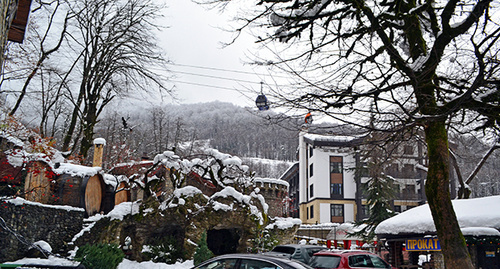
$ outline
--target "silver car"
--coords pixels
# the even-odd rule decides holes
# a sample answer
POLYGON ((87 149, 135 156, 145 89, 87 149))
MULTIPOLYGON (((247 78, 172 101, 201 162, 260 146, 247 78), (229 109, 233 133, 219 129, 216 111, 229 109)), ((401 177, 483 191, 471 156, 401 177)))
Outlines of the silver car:
POLYGON ((285 258, 270 256, 259 254, 226 254, 208 260, 192 268, 193 269, 314 269, 309 266, 298 261, 290 260, 285 258))
POLYGON ((304 263, 309 264, 312 256, 316 253, 322 250, 326 250, 329 248, 322 246, 314 245, 292 244, 288 244, 286 245, 279 245, 274 248, 269 252, 263 253, 265 255, 284 257, 289 259, 293 259, 304 263))

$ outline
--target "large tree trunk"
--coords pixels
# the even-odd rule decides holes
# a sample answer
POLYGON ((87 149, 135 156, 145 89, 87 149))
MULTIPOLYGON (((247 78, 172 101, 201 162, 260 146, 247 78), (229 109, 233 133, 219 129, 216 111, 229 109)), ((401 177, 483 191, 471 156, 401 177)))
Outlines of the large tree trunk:
POLYGON ((449 162, 448 139, 444 121, 430 121, 425 128, 426 139, 428 150, 429 163, 427 179, 425 189, 431 211, 436 228, 438 237, 441 243, 442 251, 446 267, 450 269, 458 268, 463 269, 474 269, 473 265, 469 256, 465 240, 458 224, 457 218, 451 202, 449 186, 449 162))

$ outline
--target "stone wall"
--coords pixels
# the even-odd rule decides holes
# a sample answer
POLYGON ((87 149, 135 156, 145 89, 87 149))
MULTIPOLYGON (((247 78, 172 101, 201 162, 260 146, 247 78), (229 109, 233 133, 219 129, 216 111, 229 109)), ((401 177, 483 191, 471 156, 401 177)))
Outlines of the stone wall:
MULTIPOLYGON (((256 179, 256 185, 260 190, 259 194, 263 195, 264 198, 269 207, 268 212, 269 217, 285 217, 288 210, 288 206, 286 203, 288 195, 288 186, 282 184, 267 182, 260 182, 256 179)), ((277 183, 281 181, 276 180, 277 183)))
MULTIPOLYGON (((67 242, 71 242, 73 236, 82 231, 83 221, 85 213, 83 209, 66 206, 53 206, 32 202, 17 198, 17 199, 5 201, 0 201, 0 217, 4 220, 7 227, 23 237, 28 242, 33 243, 42 240, 50 244, 53 253, 60 253, 65 255, 69 249, 67 242)), ((11 233, 6 230, 0 224, 0 263, 8 261, 13 261, 27 256, 29 247, 21 242, 11 233)))

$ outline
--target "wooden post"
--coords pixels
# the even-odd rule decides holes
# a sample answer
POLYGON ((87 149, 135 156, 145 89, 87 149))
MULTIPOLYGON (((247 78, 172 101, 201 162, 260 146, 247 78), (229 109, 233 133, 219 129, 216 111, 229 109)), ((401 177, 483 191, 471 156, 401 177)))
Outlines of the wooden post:
POLYGON ((102 167, 103 152, 103 148, 106 142, 105 139, 101 138, 98 138, 94 139, 94 148, 93 165, 91 166, 96 167, 98 167, 96 166, 102 167))

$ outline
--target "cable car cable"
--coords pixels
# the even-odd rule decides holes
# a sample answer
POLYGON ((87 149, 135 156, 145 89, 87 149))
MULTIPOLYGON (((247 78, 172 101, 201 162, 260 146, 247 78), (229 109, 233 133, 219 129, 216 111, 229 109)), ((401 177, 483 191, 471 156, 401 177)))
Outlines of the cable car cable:
POLYGON ((173 63, 167 63, 167 64, 176 66, 193 68, 204 69, 208 70, 221 71, 237 73, 253 75, 260 76, 264 76, 282 78, 289 78, 291 77, 274 75, 262 73, 256 73, 247 71, 237 70, 233 70, 220 68, 210 67, 199 66, 183 64, 173 63))
POLYGON ((238 82, 242 82, 254 84, 258 84, 258 82, 246 80, 231 78, 227 78, 225 77, 208 75, 192 73, 188 72, 178 71, 170 70, 170 72, 175 73, 190 75, 197 76, 205 77, 210 78, 220 79, 234 81, 238 82))

